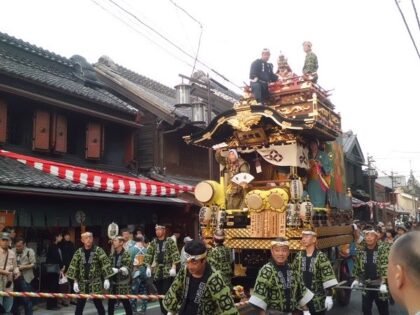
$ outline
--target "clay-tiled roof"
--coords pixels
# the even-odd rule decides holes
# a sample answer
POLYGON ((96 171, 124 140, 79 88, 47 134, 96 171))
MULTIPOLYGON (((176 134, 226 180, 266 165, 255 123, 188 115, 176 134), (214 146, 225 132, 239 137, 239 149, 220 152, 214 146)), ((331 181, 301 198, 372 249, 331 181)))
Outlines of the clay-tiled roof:
POLYGON ((138 110, 109 92, 102 85, 93 75, 86 76, 90 67, 93 70, 88 73, 94 73, 93 68, 83 57, 77 56, 68 59, 8 35, 4 33, 0 33, 0 74, 9 77, 21 80, 41 86, 45 89, 49 89, 60 92, 63 96, 68 95, 80 98, 108 108, 129 114, 136 115, 138 110))

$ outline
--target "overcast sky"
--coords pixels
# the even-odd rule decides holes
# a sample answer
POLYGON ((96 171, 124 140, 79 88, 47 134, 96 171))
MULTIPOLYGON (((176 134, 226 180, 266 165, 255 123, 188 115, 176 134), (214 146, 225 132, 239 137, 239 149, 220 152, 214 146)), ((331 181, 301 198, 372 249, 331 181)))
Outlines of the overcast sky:
MULTIPOLYGON (((271 62, 275 63, 280 50, 287 55, 293 70, 300 75, 304 59, 302 41, 311 40, 319 61, 319 82, 325 89, 333 90, 332 100, 341 114, 344 132, 350 129, 357 135, 366 159, 368 154, 373 156, 381 176, 392 171, 405 175, 409 175, 410 163, 416 177, 420 179, 420 163, 419 118, 420 62, 394 0, 306 0, 240 1, 214 0, 210 1, 194 0, 114 0, 119 5, 132 13, 135 17, 127 15, 108 0, 68 0, 34 1, 8 0, 0 3, 0 31, 21 39, 66 57, 78 54, 83 56, 93 64, 100 56, 107 55, 118 64, 172 87, 181 81, 179 74, 191 75, 194 60, 179 49, 195 57, 201 28, 199 24, 174 5, 174 2, 202 24, 203 29, 198 59, 225 76, 232 82, 240 86, 247 82, 250 63, 260 56, 261 48, 268 47, 272 52, 271 62), (149 29, 144 24, 148 25, 174 43, 178 49, 149 29)), ((420 31, 410 0, 399 0, 401 7, 407 19, 418 47, 420 48, 420 31)), ((201 64, 197 64, 196 69, 210 70, 201 64)), ((420 12, 420 0, 413 1, 420 12)), ((213 72, 209 75, 221 81, 213 72)))

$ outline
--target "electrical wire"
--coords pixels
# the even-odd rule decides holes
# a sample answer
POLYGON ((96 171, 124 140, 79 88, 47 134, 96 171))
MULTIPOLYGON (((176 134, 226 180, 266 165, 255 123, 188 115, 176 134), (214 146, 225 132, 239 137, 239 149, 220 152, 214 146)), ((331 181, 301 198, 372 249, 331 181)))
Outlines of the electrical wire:
POLYGON ((198 42, 197 49, 194 61, 194 65, 192 70, 191 75, 192 76, 195 70, 196 65, 201 44, 201 42, 203 31, 203 27, 202 23, 195 18, 188 12, 187 11, 172 0, 169 0, 174 6, 183 12, 194 21, 199 25, 200 29, 200 33, 198 42))
POLYGON ((420 54, 414 39, 412 35, 411 31, 408 25, 403 12, 402 11, 398 2, 398 0, 395 0, 395 2, 399 11, 401 15, 405 25, 410 37, 415 49, 417 54, 420 60, 420 54))
POLYGON ((163 50, 167 53, 174 58, 190 67, 194 66, 193 65, 170 52, 170 51, 155 41, 145 34, 139 31, 139 30, 128 23, 120 17, 115 14, 94 0, 91 0, 94 4, 98 6, 106 12, 127 26, 138 34, 144 37, 159 48, 163 50))
MULTIPOLYGON (((139 18, 134 14, 123 7, 119 5, 119 4, 112 0, 107 0, 110 2, 128 15, 135 19, 137 21, 155 34, 162 39, 168 43, 187 56, 194 60, 196 58, 193 56, 184 49, 178 45, 162 34, 154 28, 150 26, 139 18)), ((241 87, 230 80, 197 58, 197 63, 201 64, 203 66, 219 76, 239 89, 241 89, 241 87)))
POLYGON ((420 31, 420 22, 416 8, 414 1, 415 0, 411 0, 412 5, 416 18, 419 29, 420 31))

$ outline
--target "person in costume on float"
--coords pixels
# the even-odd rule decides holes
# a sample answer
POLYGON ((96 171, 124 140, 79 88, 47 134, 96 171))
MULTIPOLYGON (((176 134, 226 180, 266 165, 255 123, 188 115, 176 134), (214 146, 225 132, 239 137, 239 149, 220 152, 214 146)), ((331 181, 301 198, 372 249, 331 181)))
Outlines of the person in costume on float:
MULTIPOLYGON (((128 251, 124 249, 125 238, 121 236, 117 236, 112 240, 113 252, 109 256, 114 274, 110 279, 111 283, 110 293, 120 295, 118 294, 125 295, 131 293, 131 278, 132 264, 130 255, 128 251)), ((129 299, 122 299, 121 301, 124 307, 126 315, 132 315, 133 313, 131 305, 129 299)), ((108 315, 114 315, 114 307, 117 300, 113 299, 108 299, 108 315)))
POLYGON ((312 301, 308 305, 311 314, 322 315, 333 307, 332 292, 332 288, 339 283, 338 282, 331 264, 327 256, 322 252, 316 249, 317 237, 316 232, 308 230, 302 232, 302 247, 304 247, 304 251, 300 251, 296 256, 293 262, 293 269, 303 275, 305 286, 311 290, 314 294, 312 301))
POLYGON ((318 59, 316 55, 312 50, 312 43, 309 41, 305 41, 303 44, 303 49, 306 54, 304 63, 303 70, 302 69, 304 79, 307 80, 311 81, 315 83, 317 82, 318 78, 317 69, 318 71, 318 59))
POLYGON ((226 188, 226 209, 242 209, 244 205, 244 188, 236 183, 232 182, 232 178, 236 175, 240 173, 250 173, 250 167, 248 163, 239 156, 237 150, 233 149, 229 149, 227 157, 222 156, 220 149, 217 149, 215 155, 216 161, 220 164, 224 166, 224 176, 226 188))
POLYGON ((271 242, 271 260, 260 269, 255 283, 254 290, 248 302, 259 310, 259 315, 270 314, 291 314, 299 308, 303 310, 303 315, 310 315, 307 305, 313 297, 313 293, 305 286, 302 275, 292 268, 288 262, 288 258, 290 253, 289 248, 289 243, 287 239, 280 237, 271 242))
POLYGON ((418 245, 420 242, 420 231, 413 231, 402 236, 397 240, 393 244, 390 251, 388 269, 388 282, 390 291, 398 304, 403 305, 410 315, 420 315, 420 253, 418 249, 418 245))
POLYGON ((210 266, 207 262, 207 252, 205 244, 201 241, 193 240, 185 244, 185 250, 187 257, 186 267, 181 269, 164 298, 163 303, 169 314, 190 315, 240 315, 234 304, 230 289, 225 283, 221 274, 210 266))
MULTIPOLYGON (((102 294, 102 278, 104 278, 103 287, 107 291, 110 287, 110 283, 109 279, 114 273, 112 269, 110 260, 103 249, 93 244, 93 236, 91 232, 86 232, 81 234, 81 239, 83 246, 76 251, 71 261, 67 274, 67 278, 74 280, 73 289, 75 293, 98 294, 102 294)), ((86 299, 78 299, 75 312, 75 315, 82 315, 86 303, 86 299)), ((105 315, 105 311, 101 299, 92 299, 99 315, 105 315)))
POLYGON ((310 141, 309 146, 309 160, 310 168, 308 174, 307 188, 312 204, 317 208, 325 208, 327 199, 327 193, 330 184, 329 175, 332 169, 332 163, 329 157, 325 152, 320 150, 319 145, 319 141, 316 139, 310 141))
MULTIPOLYGON (((153 277, 158 293, 164 295, 168 290, 176 274, 176 266, 180 261, 180 255, 177 246, 171 237, 166 237, 166 227, 163 225, 155 225, 156 238, 151 241, 147 249, 147 252, 145 256, 144 262, 147 267, 146 272, 147 277, 153 277)), ((164 315, 166 311, 162 304, 162 300, 159 300, 161 310, 164 315)))
POLYGON ((277 75, 273 73, 273 64, 268 62, 270 55, 270 50, 266 48, 262 49, 261 58, 257 59, 251 64, 250 73, 250 80, 251 90, 257 102, 263 105, 268 101, 270 96, 268 87, 269 83, 277 81, 278 79, 277 75))
POLYGON ((364 242, 362 242, 357 251, 355 266, 353 274, 356 277, 351 286, 352 288, 365 285, 366 287, 379 289, 378 291, 368 290, 364 290, 362 296, 362 311, 364 315, 371 315, 373 302, 375 301, 380 315, 389 315, 388 300, 388 291, 386 282, 387 278, 387 268, 388 262, 389 246, 385 244, 378 244, 378 240, 379 236, 376 230, 371 226, 366 226, 364 232, 364 242))
POLYGON ((229 288, 232 288, 231 280, 233 275, 233 267, 232 269, 233 262, 231 249, 225 246, 224 243, 225 238, 225 234, 223 230, 217 230, 214 234, 213 238, 215 246, 209 251, 208 258, 208 262, 213 268, 221 273, 223 277, 225 282, 229 288))
POLYGON ((281 81, 285 81, 292 78, 294 74, 293 73, 288 63, 288 60, 282 52, 281 51, 277 61, 278 65, 278 69, 276 73, 276 74, 281 81))

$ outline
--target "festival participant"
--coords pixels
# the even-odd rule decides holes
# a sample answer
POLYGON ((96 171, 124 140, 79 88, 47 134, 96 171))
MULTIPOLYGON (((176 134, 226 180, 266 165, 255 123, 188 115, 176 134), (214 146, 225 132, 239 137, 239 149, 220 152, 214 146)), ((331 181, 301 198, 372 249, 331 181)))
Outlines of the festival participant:
POLYGON ((303 275, 305 286, 313 292, 314 296, 312 300, 308 305, 310 311, 312 315, 317 314, 322 315, 333 307, 332 292, 332 287, 338 284, 331 263, 326 255, 322 252, 316 249, 317 235, 314 231, 307 230, 302 232, 302 239, 301 241, 304 251, 299 252, 296 256, 293 263, 293 268, 303 275))
POLYGON ((420 231, 413 231, 402 236, 392 245, 389 257, 388 272, 388 282, 390 291, 397 302, 403 306, 408 311, 409 315, 420 315, 420 254, 418 245, 420 242, 420 231))
MULTIPOLYGON (((111 282, 110 294, 125 295, 131 293, 131 275, 132 267, 131 258, 129 252, 124 249, 124 245, 125 239, 121 236, 117 236, 112 240, 113 252, 110 256, 111 265, 114 275, 110 278, 111 282)), ((129 299, 122 299, 121 301, 123 305, 125 310, 125 314, 129 315, 133 314, 131 305, 129 299)), ((114 315, 114 308, 116 301, 115 299, 108 299, 108 315, 114 315)))
MULTIPOLYGON (((103 287, 107 291, 110 287, 110 283, 109 279, 114 273, 112 269, 110 261, 103 249, 93 244, 93 234, 90 232, 81 233, 81 239, 83 246, 76 251, 71 261, 67 274, 67 278, 74 280, 73 289, 75 293, 98 294, 102 294, 102 278, 104 278, 103 287)), ((78 299, 75 312, 75 315, 82 315, 86 303, 86 299, 78 299)), ((101 299, 92 299, 99 315, 105 315, 105 311, 101 299)))
POLYGON ((366 226, 364 232, 365 238, 357 252, 354 271, 353 274, 356 278, 350 287, 360 286, 364 285, 368 288, 373 289, 379 289, 378 291, 370 290, 364 290, 362 297, 362 310, 364 315, 371 315, 373 302, 375 301, 380 315, 389 315, 388 304, 388 292, 386 283, 389 247, 390 246, 384 244, 380 245, 378 243, 379 236, 376 230, 370 226, 366 226))
POLYGON ((232 288, 231 280, 233 275, 233 267, 232 269, 233 261, 232 256, 231 249, 225 246, 224 243, 225 238, 225 234, 223 230, 218 230, 213 234, 213 239, 215 246, 209 252, 208 257, 208 261, 213 268, 221 273, 223 277, 225 282, 229 288, 232 288))
POLYGON ((306 54, 305 59, 305 60, 302 72, 303 72, 303 77, 307 80, 309 80, 315 83, 317 82, 318 78, 317 69, 318 71, 318 59, 316 55, 312 50, 312 43, 309 41, 305 41, 303 44, 303 49, 306 54))
POLYGON ((206 261, 207 252, 205 244, 201 241, 193 240, 184 245, 187 258, 186 268, 181 269, 164 298, 163 304, 170 314, 191 315, 189 314, 200 315, 240 315, 234 304, 229 287, 225 284, 223 278, 219 272, 214 270, 206 261))
MULTIPOLYGON (((176 275, 176 266, 180 261, 180 257, 177 246, 171 237, 166 237, 166 226, 157 224, 155 227, 156 238, 151 241, 147 249, 147 252, 144 261, 147 267, 146 272, 147 277, 153 277, 158 293, 164 295, 168 291, 173 279, 176 275)), ((159 301, 162 313, 166 315, 166 311, 160 299, 159 301)))
POLYGON ((232 182, 232 178, 239 173, 250 173, 250 167, 248 163, 239 156, 237 150, 233 149, 229 149, 227 157, 222 156, 221 149, 217 149, 215 156, 216 161, 224 167, 224 171, 225 183, 227 184, 226 193, 226 205, 227 209, 242 209, 244 205, 244 188, 236 183, 232 182))
POLYGON ((257 59, 251 64, 250 73, 250 79, 251 89, 257 102, 263 105, 269 100, 269 94, 268 85, 270 82, 274 82, 278 80, 278 76, 273 73, 273 64, 268 62, 270 55, 270 49, 264 48, 261 54, 261 58, 257 59))
POLYGON ((289 243, 287 239, 281 237, 271 242, 271 260, 260 269, 255 283, 254 290, 249 301, 252 306, 256 307, 259 311, 259 315, 270 314, 290 314, 298 308, 303 309, 304 315, 310 315, 307 305, 309 301, 313 298, 313 293, 305 287, 301 273, 291 267, 288 262, 288 258, 290 253, 289 248, 289 243))

